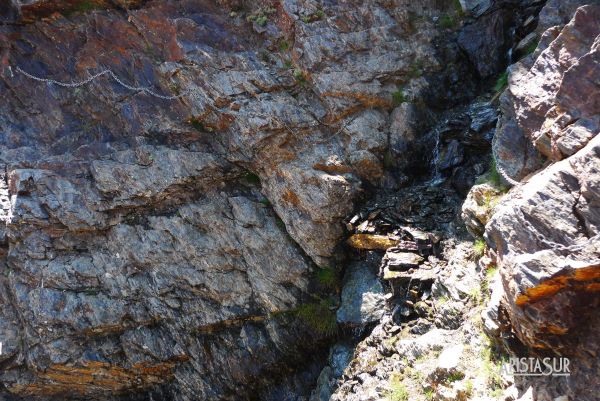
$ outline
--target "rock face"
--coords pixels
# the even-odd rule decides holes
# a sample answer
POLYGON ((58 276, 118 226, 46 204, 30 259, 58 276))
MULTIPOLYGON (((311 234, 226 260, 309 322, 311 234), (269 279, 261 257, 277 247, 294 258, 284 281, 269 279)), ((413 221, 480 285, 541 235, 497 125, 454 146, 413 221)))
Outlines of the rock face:
POLYGON ((534 148, 555 163, 538 172, 513 189, 500 204, 486 228, 486 234, 495 251, 504 290, 503 305, 516 335, 528 347, 538 353, 571 357, 572 375, 567 378, 535 385, 534 395, 539 400, 566 396, 570 399, 595 400, 600 389, 597 354, 600 348, 597 333, 600 322, 597 312, 600 283, 600 140, 600 65, 598 57, 600 38, 600 5, 589 4, 576 8, 581 2, 566 2, 562 5, 550 1, 542 13, 541 22, 546 25, 558 24, 565 21, 565 12, 572 10, 569 24, 550 27, 543 35, 538 49, 527 59, 511 68, 508 90, 503 99, 504 114, 499 124, 499 163, 518 176, 530 172, 533 164, 509 155, 507 145, 515 136, 521 139, 512 143, 511 154, 524 155, 534 148))
POLYGON ((561 30, 558 26, 551 28, 544 33, 537 50, 529 57, 510 68, 509 86, 502 100, 503 117, 499 125, 498 142, 498 151, 503 168, 512 176, 521 177, 540 167, 538 152, 551 160, 559 160, 572 155, 583 147, 600 128, 598 117, 599 91, 598 72, 598 46, 596 38, 600 32, 600 22, 597 5, 578 8, 570 23, 561 30), (583 99, 583 93, 589 94, 583 99))
POLYGON ((202 1, 37 1, 2 2, 0 34, 0 170, 3 178, 0 187, 0 279, 1 390, 23 399, 126 399, 156 397, 175 400, 284 399, 314 372, 323 338, 290 314, 315 296, 311 281, 313 267, 335 265, 345 234, 342 224, 366 189, 403 183, 412 162, 402 149, 423 149, 431 139, 418 137, 442 110, 472 97, 477 83, 456 41, 463 22, 451 1, 327 2, 286 0, 274 2, 202 1), (400 115, 415 116, 403 125, 400 115), (452 17, 457 24, 442 23, 452 17))

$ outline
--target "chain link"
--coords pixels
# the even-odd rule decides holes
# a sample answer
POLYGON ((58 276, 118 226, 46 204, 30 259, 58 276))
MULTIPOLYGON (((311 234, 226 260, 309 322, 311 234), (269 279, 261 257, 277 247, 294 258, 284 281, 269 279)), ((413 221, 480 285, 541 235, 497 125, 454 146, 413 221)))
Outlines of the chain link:
POLYGON ((120 85, 129 90, 144 93, 157 98, 165 100, 174 100, 182 98, 189 95, 198 96, 197 90, 187 90, 178 95, 168 96, 157 93, 148 87, 138 87, 127 84, 121 79, 111 70, 107 69, 95 74, 80 82, 63 82, 52 79, 39 77, 29 73, 17 66, 15 70, 29 78, 36 81, 68 88, 77 88, 88 84, 102 76, 107 75, 120 85))
MULTIPOLYGON (((520 212, 523 224, 536 239, 542 244, 553 250, 560 252, 576 252, 584 249, 596 241, 600 241, 600 233, 579 244, 569 245, 560 244, 547 238, 528 221, 523 210, 519 208, 518 212, 520 212)), ((495 134, 492 143, 492 155, 494 159, 497 170, 506 181, 513 186, 519 185, 519 182, 511 178, 501 166, 499 162, 497 147, 498 140, 495 134)), ((591 264, 600 264, 600 258, 588 262, 591 264)))
POLYGON ((497 135, 494 135, 492 139, 492 156, 493 158, 495 163, 496 169, 500 174, 507 182, 513 186, 519 185, 519 181, 512 179, 500 164, 498 155, 497 146, 498 141, 497 139, 497 135))

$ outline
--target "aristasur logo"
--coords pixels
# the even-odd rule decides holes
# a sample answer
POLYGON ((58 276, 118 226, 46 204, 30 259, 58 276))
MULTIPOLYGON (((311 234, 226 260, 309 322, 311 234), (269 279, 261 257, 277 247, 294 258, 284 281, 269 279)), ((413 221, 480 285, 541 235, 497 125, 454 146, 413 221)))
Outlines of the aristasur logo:
POLYGON ((570 376, 570 359, 565 357, 548 357, 544 358, 522 357, 523 358, 511 357, 509 362, 503 365, 503 372, 510 375, 517 376, 570 376))

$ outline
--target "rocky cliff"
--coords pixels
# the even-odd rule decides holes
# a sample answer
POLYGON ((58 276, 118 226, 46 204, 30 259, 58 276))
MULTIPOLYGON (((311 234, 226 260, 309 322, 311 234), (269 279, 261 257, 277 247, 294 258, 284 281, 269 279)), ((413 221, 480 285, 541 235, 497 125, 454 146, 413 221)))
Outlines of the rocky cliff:
MULTIPOLYGON (((353 399, 387 398, 390 376, 420 356, 457 345, 439 341, 439 335, 484 344, 472 331, 480 312, 468 314, 463 307, 483 303, 473 294, 485 277, 485 263, 499 265, 504 291, 494 294, 505 320, 490 323, 510 329, 524 346, 583 358, 567 393, 592 400, 596 390, 584 390, 586 383, 597 383, 593 317, 589 331, 579 330, 577 317, 593 313, 598 259, 597 222, 598 124, 598 7, 586 3, 525 0, 471 1, 389 1, 45 0, 13 0, 0 5, 0 271, 0 397, 18 400, 241 400, 353 399), (489 167, 493 133, 498 168, 511 181, 524 179, 493 209, 475 210, 506 192, 502 184, 468 197, 474 206, 463 210, 469 231, 488 240, 487 254, 478 265, 459 215, 463 197, 489 167), (501 98, 498 128, 493 83, 509 63, 520 57, 508 76, 508 89, 501 98), (379 348, 379 355, 366 346, 352 347, 375 327, 365 342, 379 348)), ((414 389, 415 397, 444 393, 436 387, 414 389)), ((493 392, 482 381, 481 394, 493 392)))

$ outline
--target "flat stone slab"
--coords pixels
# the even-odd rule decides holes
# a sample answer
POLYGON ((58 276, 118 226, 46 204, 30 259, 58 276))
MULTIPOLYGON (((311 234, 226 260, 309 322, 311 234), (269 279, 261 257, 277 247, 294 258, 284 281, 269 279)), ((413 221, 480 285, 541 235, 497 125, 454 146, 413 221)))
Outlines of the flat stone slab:
POLYGON ((347 243, 352 247, 357 249, 372 250, 386 250, 397 245, 402 241, 398 238, 396 238, 384 235, 364 234, 354 234, 348 239, 347 243))
POLYGON ((424 258, 417 254, 410 252, 387 252, 382 262, 385 268, 387 268, 392 271, 406 271, 412 268, 418 268, 420 264, 424 262, 424 258))

